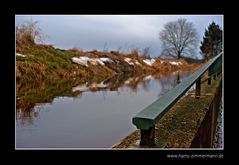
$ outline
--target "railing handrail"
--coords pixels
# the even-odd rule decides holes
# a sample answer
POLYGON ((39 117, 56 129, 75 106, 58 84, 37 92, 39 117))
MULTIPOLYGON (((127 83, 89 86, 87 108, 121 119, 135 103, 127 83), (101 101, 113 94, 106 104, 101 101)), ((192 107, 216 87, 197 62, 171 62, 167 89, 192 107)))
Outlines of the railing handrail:
POLYGON ((196 72, 188 77, 188 78, 184 80, 174 88, 173 89, 169 91, 150 105, 140 112, 133 117, 133 124, 139 129, 147 130, 151 127, 155 125, 171 107, 187 92, 194 83, 201 80, 201 76, 209 69, 213 66, 213 64, 221 58, 223 53, 222 52, 210 60, 202 67, 196 72))

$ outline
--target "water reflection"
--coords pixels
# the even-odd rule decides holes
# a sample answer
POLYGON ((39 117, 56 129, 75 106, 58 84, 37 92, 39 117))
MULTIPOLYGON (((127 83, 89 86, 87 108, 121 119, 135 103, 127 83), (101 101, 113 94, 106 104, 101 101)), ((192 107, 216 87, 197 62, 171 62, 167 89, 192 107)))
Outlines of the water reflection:
POLYGON ((174 72, 171 74, 167 76, 162 77, 160 80, 160 82, 162 86, 162 90, 159 94, 159 98, 160 97, 174 87, 181 82, 184 78, 188 77, 191 73, 189 70, 188 72, 184 72, 182 73, 178 72, 174 72))
POLYGON ((17 111, 16 115, 17 119, 16 126, 16 141, 17 147, 65 147, 94 148, 107 148, 111 146, 135 129, 132 123, 132 116, 143 109, 179 83, 180 80, 188 76, 190 72, 179 73, 179 71, 167 76, 157 75, 143 75, 139 76, 125 75, 118 75, 101 82, 89 82, 82 84, 75 84, 72 82, 59 82, 59 84, 44 83, 44 84, 32 87, 30 86, 17 88, 17 111))
POLYGON ((53 102, 54 98, 60 96, 69 96, 73 97, 78 95, 79 97, 79 93, 75 93, 71 91, 72 86, 74 83, 74 81, 61 81, 57 83, 55 82, 51 82, 41 81, 43 82, 38 82, 31 84, 22 84, 20 83, 16 84, 16 117, 17 121, 21 121, 22 124, 27 124, 33 123, 34 118, 38 117, 39 112, 39 108, 33 108, 38 104, 49 103, 53 102))
POLYGON ((77 98, 81 97, 83 92, 90 92, 105 91, 102 95, 104 98, 108 91, 117 91, 117 94, 120 95, 119 87, 129 87, 131 91, 137 93, 138 86, 142 85, 142 89, 146 92, 148 92, 150 88, 150 81, 154 79, 158 80, 158 84, 161 89, 158 96, 161 96, 182 81, 180 80, 188 76, 191 72, 182 72, 184 73, 177 72, 173 72, 172 74, 165 76, 149 75, 133 76, 129 74, 120 74, 98 83, 94 82, 92 83, 85 82, 87 83, 77 85, 72 87, 73 82, 69 81, 65 82, 66 81, 60 82, 57 84, 53 84, 45 82, 41 82, 40 84, 26 84, 28 85, 17 84, 17 89, 16 87, 17 92, 17 96, 16 100, 17 106, 16 116, 17 120, 21 121, 21 124, 33 124, 35 118, 37 118, 40 110, 41 109, 39 105, 46 103, 52 103, 55 98, 65 96, 77 98))
MULTIPOLYGON (((137 92, 137 86, 143 83, 146 90, 147 81, 151 76, 144 76, 146 75, 132 77, 132 74, 119 74, 104 81, 100 82, 88 82, 84 84, 79 84, 73 87, 74 81, 62 81, 57 83, 45 82, 45 81, 35 84, 16 84, 16 117, 19 122, 21 120, 21 124, 29 124, 33 123, 34 118, 38 117, 39 109, 41 108, 34 108, 36 105, 46 103, 52 103, 55 98, 65 96, 77 98, 81 97, 83 92, 87 92, 88 91, 93 92, 102 91, 118 91, 118 87, 127 86, 131 88, 133 92, 137 92)), ((120 94, 120 92, 117 93, 120 94)))

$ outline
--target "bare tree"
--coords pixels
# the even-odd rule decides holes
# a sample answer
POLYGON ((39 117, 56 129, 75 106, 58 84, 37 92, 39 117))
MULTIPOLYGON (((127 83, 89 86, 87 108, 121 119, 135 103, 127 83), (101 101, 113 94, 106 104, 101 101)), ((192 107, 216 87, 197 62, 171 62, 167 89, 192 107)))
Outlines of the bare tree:
POLYGON ((16 26, 16 38, 17 42, 24 42, 24 44, 28 44, 26 43, 32 44, 36 44, 36 42, 43 42, 44 38, 44 36, 41 30, 37 25, 38 22, 36 21, 32 21, 26 21, 22 24, 20 26, 16 26))
MULTIPOLYGON (((46 36, 43 34, 41 30, 37 24, 39 22, 31 20, 29 21, 25 21, 21 24, 16 26, 16 52, 23 53, 24 53, 25 50, 33 48, 31 47, 39 44, 43 43, 44 40, 46 36)), ((50 44, 49 47, 51 47, 50 44)))
POLYGON ((179 19, 176 21, 169 22, 164 25, 164 29, 159 33, 159 38, 164 46, 164 50, 162 51, 162 55, 166 54, 172 56, 176 57, 179 59, 183 56, 193 56, 195 50, 198 42, 197 36, 197 32, 193 25, 193 23, 189 22, 188 23, 186 19, 179 19))

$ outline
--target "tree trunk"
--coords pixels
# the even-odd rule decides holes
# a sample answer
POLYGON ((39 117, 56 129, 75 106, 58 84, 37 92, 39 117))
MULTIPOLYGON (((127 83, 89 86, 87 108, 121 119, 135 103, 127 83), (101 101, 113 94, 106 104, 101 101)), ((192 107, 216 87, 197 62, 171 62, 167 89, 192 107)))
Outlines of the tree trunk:
POLYGON ((177 58, 180 59, 181 57, 181 52, 179 50, 177 53, 177 58))

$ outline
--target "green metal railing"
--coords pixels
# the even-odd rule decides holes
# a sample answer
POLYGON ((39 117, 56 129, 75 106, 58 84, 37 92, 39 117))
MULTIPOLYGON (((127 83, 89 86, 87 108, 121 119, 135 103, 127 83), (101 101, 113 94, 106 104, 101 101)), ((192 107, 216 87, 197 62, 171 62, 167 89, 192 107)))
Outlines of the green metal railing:
POLYGON ((194 83, 196 83, 196 98, 200 97, 201 80, 201 76, 208 70, 208 84, 212 83, 211 82, 211 76, 215 76, 218 72, 221 72, 222 68, 222 54, 224 53, 220 53, 220 54, 213 58, 209 61, 202 67, 196 72, 183 81, 174 88, 157 100, 140 112, 133 117, 133 124, 141 131, 141 135, 140 146, 154 146, 155 144, 154 140, 155 136, 155 125, 172 106, 187 92, 194 83))

